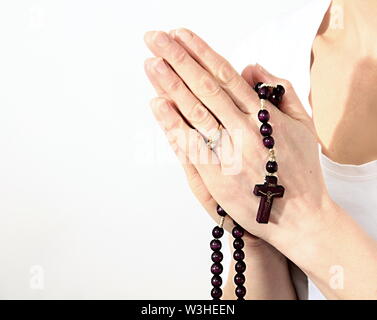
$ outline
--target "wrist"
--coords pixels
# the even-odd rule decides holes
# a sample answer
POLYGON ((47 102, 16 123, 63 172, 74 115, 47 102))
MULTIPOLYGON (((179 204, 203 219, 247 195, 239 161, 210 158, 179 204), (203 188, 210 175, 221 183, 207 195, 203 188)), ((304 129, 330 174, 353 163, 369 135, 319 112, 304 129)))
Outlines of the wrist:
POLYGON ((330 198, 328 194, 324 194, 318 206, 311 206, 306 203, 298 204, 292 214, 288 214, 278 223, 274 224, 274 229, 267 241, 270 243, 286 256, 299 265, 302 260, 306 261, 305 257, 311 256, 315 256, 314 251, 321 247, 321 243, 333 229, 339 219, 344 213, 342 209, 330 198))

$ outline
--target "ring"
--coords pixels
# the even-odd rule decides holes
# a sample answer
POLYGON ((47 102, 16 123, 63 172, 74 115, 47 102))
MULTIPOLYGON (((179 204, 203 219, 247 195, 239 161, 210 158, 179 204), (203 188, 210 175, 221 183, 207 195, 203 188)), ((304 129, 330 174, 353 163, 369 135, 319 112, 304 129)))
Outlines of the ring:
POLYGON ((223 128, 221 124, 220 123, 217 129, 216 134, 214 136, 210 136, 207 138, 206 139, 206 143, 207 147, 211 150, 214 150, 216 147, 221 137, 222 129, 223 128))

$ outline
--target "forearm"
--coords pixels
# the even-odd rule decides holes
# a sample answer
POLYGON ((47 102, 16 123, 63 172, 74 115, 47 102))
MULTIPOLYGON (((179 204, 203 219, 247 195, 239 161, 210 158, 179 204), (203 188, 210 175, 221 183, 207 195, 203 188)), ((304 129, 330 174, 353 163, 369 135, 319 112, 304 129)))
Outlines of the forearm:
POLYGON ((333 202, 329 202, 320 212, 311 213, 316 218, 306 222, 313 224, 302 233, 287 229, 284 236, 276 244, 281 251, 301 268, 317 286, 328 299, 377 299, 377 242, 367 235, 348 214, 333 202))
MULTIPOLYGON (((260 242, 255 242, 249 243, 245 240, 245 260, 247 267, 245 273, 246 281, 245 286, 247 290, 246 299, 249 300, 289 300, 296 299, 296 293, 289 272, 287 260, 282 254, 273 247, 260 239, 260 242)), ((229 300, 235 300, 235 296, 234 271, 235 262, 231 261, 230 272, 226 283, 224 287, 224 299, 229 300)))

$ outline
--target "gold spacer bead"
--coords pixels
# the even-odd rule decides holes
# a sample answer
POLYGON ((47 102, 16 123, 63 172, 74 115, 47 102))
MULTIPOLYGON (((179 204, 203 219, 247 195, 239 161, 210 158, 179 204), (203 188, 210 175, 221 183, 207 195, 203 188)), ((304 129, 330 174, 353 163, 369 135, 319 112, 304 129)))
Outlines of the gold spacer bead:
POLYGON ((272 88, 276 88, 277 86, 277 85, 266 83, 265 83, 261 85, 260 88, 267 87, 272 88))
POLYGON ((277 161, 276 160, 275 150, 273 149, 269 149, 269 160, 273 161, 277 161))
POLYGON ((264 110, 265 108, 265 99, 260 99, 261 104, 260 105, 260 110, 264 110))
POLYGON ((221 217, 221 219, 219 225, 220 228, 223 228, 225 221, 225 217, 221 217))

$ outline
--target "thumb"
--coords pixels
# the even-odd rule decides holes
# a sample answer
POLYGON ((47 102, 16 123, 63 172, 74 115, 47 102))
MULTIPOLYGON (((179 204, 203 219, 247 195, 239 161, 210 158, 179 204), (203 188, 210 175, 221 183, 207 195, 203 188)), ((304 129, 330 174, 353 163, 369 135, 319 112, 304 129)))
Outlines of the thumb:
POLYGON ((275 84, 280 84, 284 87, 285 91, 284 97, 279 107, 280 110, 292 118, 298 120, 302 122, 311 123, 312 120, 306 111, 299 99, 290 82, 284 79, 279 78, 269 73, 268 71, 258 64, 254 65, 250 65, 245 68, 242 73, 242 77, 253 87, 259 82, 275 84))

